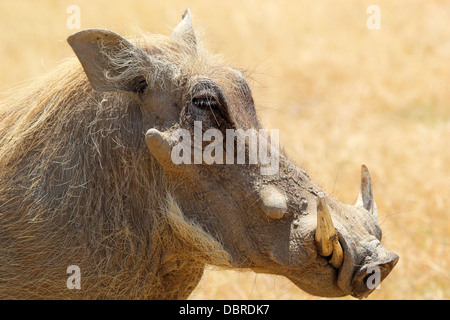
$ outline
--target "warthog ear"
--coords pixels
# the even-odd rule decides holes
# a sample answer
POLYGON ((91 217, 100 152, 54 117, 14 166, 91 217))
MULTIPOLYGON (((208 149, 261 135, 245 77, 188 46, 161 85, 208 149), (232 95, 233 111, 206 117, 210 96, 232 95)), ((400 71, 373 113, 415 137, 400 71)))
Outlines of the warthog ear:
POLYGON ((192 48, 195 53, 197 50, 197 45, 196 38, 193 27, 192 22, 192 18, 190 13, 190 9, 187 9, 183 15, 182 17, 182 21, 175 27, 172 33, 171 37, 175 39, 181 40, 189 44, 192 48))
POLYGON ((363 163, 361 166, 361 175, 360 192, 356 203, 356 207, 364 208, 364 209, 373 214, 377 218, 377 208, 376 204, 373 199, 372 182, 371 176, 367 167, 363 163))
POLYGON ((111 31, 100 29, 89 29, 77 33, 71 36, 67 39, 82 65, 85 72, 94 90, 101 92, 110 91, 116 91, 128 93, 141 93, 147 86, 146 77, 140 73, 141 69, 139 66, 150 64, 150 60, 143 50, 139 48, 121 36, 111 31))

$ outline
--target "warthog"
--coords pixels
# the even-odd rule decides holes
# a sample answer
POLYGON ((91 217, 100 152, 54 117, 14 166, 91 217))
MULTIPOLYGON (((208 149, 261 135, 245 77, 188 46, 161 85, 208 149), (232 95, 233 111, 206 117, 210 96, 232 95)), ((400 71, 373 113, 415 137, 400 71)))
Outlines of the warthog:
MULTIPOLYGON (((304 291, 320 296, 333 297, 348 295, 364 298, 387 276, 399 258, 381 245, 381 234, 368 169, 362 165, 361 190, 355 206, 341 203, 329 196, 280 151, 278 155, 278 172, 264 176, 260 170, 263 164, 173 163, 172 150, 178 141, 173 133, 182 129, 194 135, 194 122, 202 122, 202 132, 215 128, 224 134, 229 130, 262 129, 257 117, 251 91, 241 71, 224 66, 221 58, 207 51, 198 43, 188 10, 170 37, 143 35, 132 42, 111 31, 96 29, 81 31, 69 37, 68 41, 77 56, 65 62, 53 72, 32 83, 1 105, 0 116, 0 298, 171 299, 186 299, 199 282, 206 264, 230 268, 245 268, 258 272, 285 276, 304 291), (76 266, 78 286, 70 290, 69 282, 71 266, 76 266)), ((270 154, 279 152, 272 148, 270 154)))

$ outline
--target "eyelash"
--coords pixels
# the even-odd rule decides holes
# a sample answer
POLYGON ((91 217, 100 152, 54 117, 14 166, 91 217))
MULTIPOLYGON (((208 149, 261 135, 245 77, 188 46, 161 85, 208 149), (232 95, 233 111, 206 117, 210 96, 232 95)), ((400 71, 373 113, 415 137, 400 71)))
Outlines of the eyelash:
POLYGON ((213 98, 207 98, 201 97, 203 98, 193 98, 192 103, 197 107, 202 108, 211 107, 209 108, 214 108, 218 106, 218 102, 213 98))

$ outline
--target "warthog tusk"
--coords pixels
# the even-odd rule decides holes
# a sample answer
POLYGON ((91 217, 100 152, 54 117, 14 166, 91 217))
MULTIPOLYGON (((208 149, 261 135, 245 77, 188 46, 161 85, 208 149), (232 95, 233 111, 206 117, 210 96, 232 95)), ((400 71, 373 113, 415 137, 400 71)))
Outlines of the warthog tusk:
POLYGON ((343 251, 338 239, 338 236, 334 227, 329 210, 324 197, 321 194, 318 198, 317 219, 317 227, 315 237, 316 246, 319 254, 326 257, 332 255, 329 261, 330 264, 338 270, 342 264, 343 260, 343 251))
POLYGON ((339 269, 341 266, 343 261, 343 257, 344 257, 342 248, 340 244, 337 235, 333 242, 333 252, 332 257, 329 262, 334 268, 339 269))

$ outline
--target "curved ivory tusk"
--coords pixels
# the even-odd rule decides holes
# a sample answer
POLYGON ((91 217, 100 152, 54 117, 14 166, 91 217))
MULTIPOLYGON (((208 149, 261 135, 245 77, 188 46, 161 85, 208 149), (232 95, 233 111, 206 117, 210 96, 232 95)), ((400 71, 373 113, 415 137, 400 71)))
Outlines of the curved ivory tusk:
POLYGON ((334 267, 338 269, 342 264, 343 258, 343 251, 338 239, 337 233, 333 224, 329 210, 324 197, 321 194, 318 198, 317 219, 317 227, 315 237, 315 241, 318 252, 321 256, 327 257, 332 255, 329 263, 334 267))
POLYGON ((338 269, 341 267, 343 260, 344 256, 342 248, 339 242, 338 237, 334 237, 336 238, 333 241, 333 252, 332 257, 329 262, 334 268, 338 269))
POLYGON ((326 203, 323 196, 319 196, 318 200, 317 217, 317 228, 315 238, 317 249, 319 254, 323 256, 330 256, 333 251, 333 240, 336 236, 335 229, 331 219, 331 216, 326 203))

